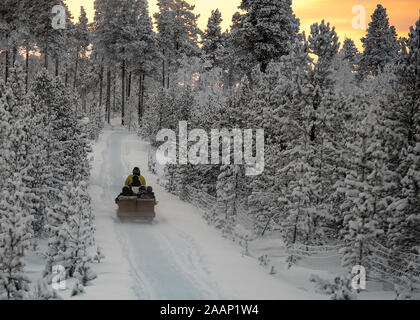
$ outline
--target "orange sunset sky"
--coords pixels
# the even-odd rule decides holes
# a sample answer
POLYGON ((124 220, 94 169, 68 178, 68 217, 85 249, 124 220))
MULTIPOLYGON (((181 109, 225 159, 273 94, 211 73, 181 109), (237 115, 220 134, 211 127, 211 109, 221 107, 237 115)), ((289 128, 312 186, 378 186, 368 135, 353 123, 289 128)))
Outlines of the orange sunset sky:
MULTIPOLYGON (((293 0, 293 7, 294 11, 301 23, 301 30, 309 31, 311 23, 319 22, 323 19, 330 22, 335 27, 340 39, 341 44, 346 36, 352 38, 360 49, 361 45, 360 38, 365 35, 365 30, 355 30, 352 26, 352 21, 355 16, 352 12, 354 6, 361 5, 366 8, 366 23, 370 23, 370 16, 378 3, 381 3, 387 10, 390 19, 390 23, 395 26, 400 36, 406 36, 409 31, 410 26, 415 25, 415 21, 419 18, 420 10, 420 1, 416 0, 312 0, 293 0)), ((229 28, 232 16, 237 10, 241 0, 187 0, 192 4, 196 4, 195 13, 200 14, 199 23, 199 27, 204 30, 209 16, 212 10, 218 8, 222 13, 223 22, 222 25, 223 29, 229 28)), ((80 6, 84 6, 87 12, 89 20, 92 21, 94 12, 93 5, 94 0, 65 0, 76 20, 80 12, 80 6)), ((148 0, 151 14, 157 11, 156 0, 148 0)))

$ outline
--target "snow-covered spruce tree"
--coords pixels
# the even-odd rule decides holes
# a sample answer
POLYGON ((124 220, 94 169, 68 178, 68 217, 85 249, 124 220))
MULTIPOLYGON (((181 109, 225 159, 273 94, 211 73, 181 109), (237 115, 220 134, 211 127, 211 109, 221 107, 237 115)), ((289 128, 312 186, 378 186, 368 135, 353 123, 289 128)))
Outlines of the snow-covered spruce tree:
POLYGON ((366 116, 370 102, 364 89, 353 88, 346 97, 343 97, 343 108, 339 111, 343 113, 339 117, 343 119, 341 130, 339 136, 341 139, 339 140, 340 144, 336 146, 338 152, 336 155, 335 164, 336 168, 335 173, 336 175, 333 183, 331 193, 328 198, 330 209, 330 220, 326 223, 330 229, 329 236, 339 241, 343 240, 344 218, 341 207, 347 196, 342 190, 345 184, 345 179, 350 170, 354 167, 352 160, 355 151, 351 144, 358 138, 360 124, 366 116))
MULTIPOLYGON (((334 199, 334 183, 344 180, 345 162, 342 153, 345 143, 343 131, 344 125, 349 119, 349 113, 345 112, 345 106, 344 102, 346 94, 337 87, 336 80, 339 72, 346 71, 341 68, 333 70, 337 66, 333 63, 339 59, 337 54, 339 47, 338 38, 334 27, 330 27, 329 23, 322 22, 318 26, 317 22, 311 26, 311 32, 308 38, 309 49, 312 54, 316 55, 318 59, 311 74, 311 80, 313 88, 312 104, 314 111, 312 117, 312 124, 310 134, 310 141, 315 152, 310 165, 315 169, 317 178, 312 182, 316 190, 313 194, 313 205, 318 215, 316 220, 318 233, 323 234, 323 227, 329 225, 334 220, 333 213, 337 199, 334 199)), ((348 92, 352 91, 351 83, 346 83, 348 92)))
POLYGON ((237 204, 239 200, 239 185, 240 175, 243 173, 239 165, 220 165, 220 173, 217 178, 216 187, 216 191, 217 201, 223 205, 225 214, 222 229, 225 236, 231 236, 232 232, 233 225, 236 220, 237 208, 237 204))
POLYGON ((39 151, 33 153, 31 176, 33 177, 32 186, 37 197, 37 203, 34 224, 37 234, 41 235, 46 232, 45 225, 60 226, 64 218, 58 217, 59 221, 48 215, 45 209, 52 207, 61 201, 59 195, 64 185, 69 181, 73 181, 76 177, 81 176, 83 180, 87 181, 89 174, 89 165, 87 157, 88 146, 85 127, 76 116, 75 110, 79 104, 77 100, 58 78, 53 79, 44 68, 34 79, 31 90, 34 96, 33 102, 34 118, 38 125, 31 138, 34 150, 39 151))
POLYGON ((95 141, 98 139, 99 135, 102 130, 104 126, 104 111, 102 107, 98 106, 98 104, 94 103, 91 108, 90 117, 89 115, 88 132, 88 138, 95 141))
POLYGON ((346 38, 343 43, 343 46, 340 52, 342 55, 344 60, 349 63, 350 66, 353 71, 355 71, 357 67, 359 58, 360 58, 360 54, 353 40, 349 38, 346 38))
POLYGON ((217 9, 212 11, 211 15, 208 20, 207 28, 204 32, 202 43, 203 58, 210 63, 210 68, 221 66, 221 57, 222 51, 225 45, 225 40, 222 33, 220 25, 222 21, 221 12, 217 9))
POLYGON ((90 258, 89 251, 93 243, 93 236, 94 230, 92 224, 93 221, 90 204, 90 198, 88 194, 86 183, 78 176, 74 182, 67 184, 60 195, 61 203, 50 209, 50 215, 58 221, 62 220, 63 222, 57 226, 51 225, 51 237, 48 244, 47 261, 46 268, 44 272, 44 276, 50 276, 53 265, 61 265, 65 267, 67 276, 79 278, 84 284, 96 277, 89 266, 90 258))
POLYGON ((338 94, 345 95, 341 98, 347 99, 347 97, 351 96, 353 92, 357 89, 357 81, 355 72, 351 65, 344 58, 344 54, 342 50, 341 52, 334 57, 331 64, 332 71, 331 75, 332 81, 334 84, 334 91, 338 94))
POLYGON ((84 67, 85 61, 83 61, 86 57, 86 55, 90 41, 90 36, 88 28, 88 21, 84 7, 83 6, 80 8, 81 12, 78 21, 75 26, 74 31, 74 56, 75 56, 73 80, 73 88, 77 87, 79 81, 85 80, 81 77, 80 77, 79 73, 84 67))
POLYGON ((286 144, 284 128, 282 121, 285 115, 284 108, 288 103, 290 98, 287 86, 281 74, 288 72, 282 68, 287 64, 286 60, 289 56, 282 57, 280 63, 271 63, 267 68, 266 73, 262 73, 258 70, 254 70, 251 76, 253 80, 253 91, 254 93, 248 102, 243 101, 245 104, 241 106, 247 128, 260 129, 264 129, 264 138, 265 142, 264 153, 264 170, 260 175, 247 179, 252 192, 249 196, 248 201, 250 212, 256 220, 255 230, 261 234, 268 228, 269 221, 280 211, 279 203, 277 199, 282 196, 282 185, 278 179, 278 169, 284 166, 284 160, 282 152, 285 150, 286 144))
MULTIPOLYGON (((30 96, 25 93, 25 83, 23 69, 16 63, 14 67, 10 70, 9 81, 5 87, 5 91, 1 94, 5 113, 5 118, 8 122, 8 128, 3 139, 7 141, 2 152, 5 156, 4 171, 4 185, 2 189, 6 193, 4 196, 5 203, 3 207, 3 212, 4 224, 3 226, 9 233, 16 224, 21 223, 22 230, 16 230, 16 235, 10 235, 11 239, 5 241, 14 241, 15 237, 18 239, 24 236, 18 233, 22 231, 25 235, 21 245, 26 246, 26 241, 32 237, 31 218, 36 208, 36 198, 35 191, 31 186, 32 178, 30 173, 32 168, 31 161, 31 155, 33 152, 31 146, 31 131, 35 124, 30 115, 31 109, 30 96), (10 212, 7 210, 10 205, 10 212)), ((5 246, 15 246, 13 242, 5 246)), ((5 249, 8 250, 19 250, 13 248, 5 249)), ((24 257, 23 249, 20 257, 24 257)), ((14 266, 7 265, 10 269, 14 266)), ((3 232, 7 232, 3 228, 3 232)), ((13 262, 8 261, 9 264, 13 262)))
POLYGON ((30 156, 31 169, 29 173, 31 180, 28 185, 31 189, 34 195, 33 204, 34 204, 33 221, 33 228, 35 236, 38 238, 45 236, 46 210, 50 203, 51 193, 53 189, 58 187, 52 180, 52 164, 49 160, 50 157, 56 158, 57 154, 52 149, 52 138, 50 135, 49 107, 52 102, 55 91, 51 88, 50 84, 52 80, 47 72, 39 72, 32 81, 31 92, 36 92, 33 96, 31 112, 31 117, 36 125, 31 128, 31 133, 30 137, 31 145, 31 158, 30 156))
POLYGON ((43 124, 49 133, 48 154, 48 161, 53 168, 53 182, 59 185, 68 181, 73 181, 77 175, 81 175, 86 178, 89 174, 89 168, 86 162, 86 135, 80 122, 78 121, 76 113, 79 103, 77 99, 68 88, 64 86, 60 79, 56 78, 52 79, 44 70, 38 76, 38 81, 34 83, 33 90, 37 103, 46 105, 45 111, 48 115, 43 119, 47 122, 43 124), (53 156, 59 154, 59 158, 53 156))
MULTIPOLYGON (((282 58, 280 62, 280 68, 278 73, 280 78, 276 88, 280 102, 274 115, 278 124, 276 127, 282 128, 282 135, 273 135, 271 139, 282 137, 279 145, 283 144, 283 149, 277 149, 278 154, 267 154, 266 158, 273 157, 281 160, 283 165, 276 168, 274 163, 275 180, 271 183, 274 187, 273 191, 280 193, 278 203, 282 205, 281 227, 283 239, 288 246, 297 243, 312 243, 317 242, 319 228, 314 228, 315 223, 316 211, 312 204, 314 203, 313 198, 317 191, 315 183, 317 179, 316 170, 312 165, 315 153, 314 146, 310 141, 310 133, 313 114, 313 108, 311 104, 313 88, 310 77, 311 61, 308 55, 308 50, 306 42, 296 42, 294 49, 291 54, 282 58)), ((293 264, 293 257, 291 257, 290 263, 293 264)))
POLYGON ((378 71, 383 69, 387 63, 392 63, 397 56, 398 49, 397 36, 395 27, 389 25, 389 20, 385 8, 379 3, 371 17, 372 20, 369 24, 366 36, 361 39, 364 50, 360 58, 358 71, 361 77, 365 77, 369 75, 376 75, 378 71))
POLYGON ((1 191, 0 212, 0 298, 13 299, 24 299, 29 290, 29 280, 25 274, 24 270, 25 266, 24 258, 29 245, 29 241, 32 236, 30 232, 30 216, 25 212, 26 202, 23 185, 20 173, 13 173, 6 181, 7 187, 1 191))
POLYGON ((138 121, 137 125, 140 125, 146 106, 144 102, 145 98, 146 85, 145 84, 147 75, 153 76, 157 71, 157 60, 160 56, 158 48, 157 36, 153 30, 153 24, 149 13, 148 2, 144 0, 140 0, 137 2, 139 13, 139 17, 137 23, 138 24, 136 40, 133 44, 134 50, 133 49, 134 56, 131 56, 129 61, 131 62, 133 72, 138 75, 138 121))
MULTIPOLYGON (((325 23, 323 19, 320 24, 314 23, 311 27, 311 31, 308 37, 308 44, 310 52, 311 53, 317 56, 318 60, 315 64, 312 79, 314 86, 314 91, 313 106, 316 111, 325 93, 322 91, 331 89, 333 85, 331 77, 331 67, 333 58, 337 55, 340 44, 338 41, 338 37, 335 31, 335 27, 330 27, 330 23, 325 23)), ((315 141, 315 125, 311 134, 311 140, 315 141)))
MULTIPOLYGON (((217 67, 207 71, 203 70, 198 71, 200 75, 199 86, 195 91, 197 96, 196 103, 192 106, 190 123, 193 128, 199 128, 205 130, 209 135, 212 129, 230 128, 234 123, 233 116, 234 112, 231 107, 232 105, 227 103, 226 92, 221 85, 223 77, 221 69, 217 67)), ((220 165, 215 165, 207 164, 205 165, 195 165, 189 168, 190 172, 189 184, 195 188, 205 191, 213 196, 217 195, 217 189, 216 185, 217 177, 221 174, 220 165)), ((210 139, 208 143, 210 151, 210 139)), ((210 221, 214 217, 208 217, 210 221)))
POLYGON ((232 40, 231 47, 237 56, 237 63, 246 74, 251 71, 258 63, 262 72, 265 72, 270 62, 277 61, 280 57, 289 53, 293 44, 299 29, 299 21, 293 13, 290 0, 269 1, 265 0, 242 0, 240 7, 245 12, 238 19, 237 26, 232 34, 232 40))
POLYGON ((152 145, 156 147, 156 135, 162 128, 166 128, 174 130, 177 129, 173 126, 169 128, 169 124, 175 123, 177 119, 173 119, 174 111, 173 113, 172 105, 170 102, 172 98, 170 94, 169 90, 161 90, 160 88, 155 91, 148 97, 147 102, 148 107, 143 116, 142 119, 139 130, 139 135, 145 138, 145 139, 149 139, 152 145))
POLYGON ((411 251, 416 252, 419 245, 418 237, 420 230, 417 228, 419 216, 418 207, 420 185, 419 182, 419 165, 420 161, 419 157, 420 129, 419 117, 420 111, 420 98, 419 94, 420 84, 420 77, 419 75, 420 63, 419 45, 420 41, 420 18, 416 23, 416 28, 411 28, 407 44, 408 50, 404 50, 403 55, 401 56, 397 72, 398 79, 397 83, 398 97, 388 109, 393 112, 389 118, 394 120, 391 124, 391 128, 399 129, 400 137, 399 144, 405 146, 405 152, 400 152, 395 164, 398 165, 397 170, 401 178, 399 198, 389 206, 392 214, 389 218, 390 225, 387 237, 390 245, 396 252, 405 251, 411 251))
MULTIPOLYGON (((243 128, 250 128, 257 129, 249 122, 251 94, 248 79, 245 77, 238 87, 233 89, 227 93, 227 97, 223 97, 223 91, 218 92, 219 89, 213 89, 214 97, 205 102, 201 100, 201 111, 199 115, 203 122, 199 126, 208 129, 217 129, 222 135, 227 130, 229 133, 229 143, 230 153, 226 156, 223 146, 228 142, 223 139, 218 141, 222 146, 218 151, 219 164, 215 165, 210 169, 202 171, 207 176, 206 183, 215 185, 214 196, 216 196, 218 204, 217 208, 221 210, 212 219, 215 224, 222 229, 225 236, 231 235, 236 219, 238 204, 246 201, 246 196, 251 192, 245 188, 252 188, 246 181, 245 172, 245 164, 234 163, 236 159, 242 156, 243 148, 240 152, 234 145, 234 139, 240 137, 232 130, 243 128)), ((213 80, 219 81, 212 84, 217 86, 222 82, 222 77, 220 76, 213 80)), ((205 89, 209 85, 204 85, 205 89)), ((244 135, 240 134, 244 140, 244 135)))
POLYGON ((127 99, 127 103, 125 115, 125 125, 127 126, 129 131, 136 131, 136 130, 138 126, 138 105, 136 99, 132 96, 127 99))
POLYGON ((397 257, 399 252, 410 252, 418 254, 420 243, 419 239, 420 231, 419 225, 420 217, 420 145, 420 141, 416 145, 408 150, 407 158, 407 162, 410 166, 401 183, 402 188, 400 198, 389 206, 392 211, 392 216, 388 218, 390 224, 387 238, 397 257))
MULTIPOLYGON (((16 128, 11 127, 12 121, 9 111, 11 106, 19 107, 19 102, 10 87, 6 88, 0 83, 0 126, 1 134, 0 139, 2 151, 0 156, 1 176, 0 188, 1 192, 0 203, 0 298, 13 299, 21 299, 25 297, 29 289, 28 285, 29 281, 24 273, 25 262, 24 262, 25 252, 29 245, 29 240, 31 237, 29 215, 25 212, 26 204, 25 189, 22 183, 22 171, 16 171, 16 166, 12 163, 12 159, 16 159, 12 144, 16 128)), ((9 85, 13 83, 9 79, 9 85)))
POLYGON ((60 0, 39 0, 36 6, 27 6, 31 8, 30 16, 31 30, 34 36, 38 48, 40 49, 42 56, 43 67, 49 70, 52 64, 50 60, 55 59, 55 71, 58 76, 59 58, 64 55, 65 48, 69 48, 66 44, 70 37, 72 28, 72 23, 68 16, 70 13, 65 3, 60 0), (51 21, 54 15, 51 11, 54 5, 63 5, 66 9, 66 29, 54 29, 51 23, 46 23, 46 21, 51 21))
POLYGON ((345 245, 341 252, 343 253, 342 262, 343 266, 349 268, 355 265, 362 265, 368 269, 369 265, 370 246, 369 242, 384 233, 383 227, 384 216, 386 215, 387 205, 384 199, 384 195, 388 172, 386 166, 386 155, 383 151, 382 145, 381 128, 381 115, 377 104, 369 105, 367 110, 361 110, 358 112, 365 112, 365 117, 357 125, 357 135, 353 142, 349 142, 349 147, 353 155, 348 174, 345 180, 343 189, 341 190, 346 196, 341 208, 344 218, 344 229, 342 230, 345 241, 345 245))
POLYGON ((415 142, 415 137, 418 132, 418 128, 420 124, 419 116, 420 112, 420 57, 420 51, 419 47, 420 41, 420 18, 416 23, 415 27, 410 27, 410 32, 405 47, 401 48, 401 53, 398 60, 398 67, 396 68, 397 86, 395 89, 399 94, 396 100, 400 102, 400 112, 404 115, 399 117, 403 127, 406 127, 404 134, 407 144, 414 146, 415 142))
POLYGON ((154 16, 158 30, 159 40, 159 46, 163 57, 162 76, 163 87, 169 88, 170 83, 177 84, 171 81, 173 74, 179 69, 179 61, 185 56, 189 57, 194 56, 200 56, 201 53, 198 44, 199 43, 198 36, 202 33, 197 25, 197 20, 199 16, 194 13, 195 6, 190 4, 184 0, 158 0, 157 3, 159 10, 154 16))
POLYGON ((4 83, 0 81, 0 149, 3 150, 0 154, 0 190, 4 190, 6 186, 6 179, 10 176, 9 161, 9 157, 10 143, 7 138, 9 136, 10 128, 10 114, 8 110, 7 101, 5 93, 6 93, 4 83))

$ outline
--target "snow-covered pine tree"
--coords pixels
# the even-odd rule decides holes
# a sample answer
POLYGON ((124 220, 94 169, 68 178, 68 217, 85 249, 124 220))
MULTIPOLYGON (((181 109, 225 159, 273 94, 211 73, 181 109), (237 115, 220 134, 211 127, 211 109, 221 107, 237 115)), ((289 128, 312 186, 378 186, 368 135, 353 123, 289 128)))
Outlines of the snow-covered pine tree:
POLYGON ((89 120, 88 138, 95 141, 98 139, 99 135, 102 130, 104 126, 104 112, 103 108, 96 103, 94 103, 91 109, 89 120))
POLYGON ((50 202, 50 192, 55 187, 52 181, 52 172, 51 163, 48 159, 52 152, 50 147, 51 143, 49 133, 49 114, 48 107, 52 100, 53 91, 47 89, 50 84, 51 79, 47 72, 41 72, 34 77, 30 92, 37 92, 33 95, 31 111, 30 115, 36 125, 32 126, 30 135, 31 151, 30 157, 31 169, 27 174, 32 178, 28 186, 31 190, 34 196, 32 200, 34 205, 33 218, 33 227, 34 235, 38 238, 45 236, 46 210, 50 202), (44 89, 49 91, 43 93, 44 89))
MULTIPOLYGON (((324 95, 324 90, 328 90, 332 88, 334 84, 332 83, 331 74, 331 67, 333 58, 337 55, 340 44, 338 41, 338 37, 335 31, 335 27, 331 27, 329 22, 325 23, 323 19, 320 24, 314 23, 311 27, 311 32, 308 38, 308 42, 310 53, 316 55, 318 59, 315 64, 313 73, 314 95, 313 104, 314 110, 317 110, 324 95)), ((315 132, 316 128, 314 125, 311 135, 311 140, 314 141, 316 137, 315 132)))
POLYGON ((376 75, 378 71, 383 69, 387 63, 392 63, 397 56, 398 47, 396 30, 394 26, 390 26, 386 10, 380 3, 377 7, 371 17, 371 21, 367 30, 366 36, 361 39, 364 50, 360 58, 358 71, 361 77, 365 77, 369 75, 376 75))
POLYGON ((115 45, 118 39, 118 35, 116 31, 120 28, 116 18, 115 11, 119 4, 118 0, 95 0, 94 4, 95 10, 94 24, 95 30, 93 37, 94 52, 101 56, 101 71, 103 75, 102 69, 106 70, 106 118, 108 123, 110 122, 111 112, 111 81, 114 64, 117 59, 115 49, 115 45))
POLYGON ((30 217, 25 211, 26 206, 25 191, 21 179, 22 175, 18 172, 11 175, 6 181, 7 187, 1 191, 0 212, 0 297, 8 299, 24 299, 29 290, 29 280, 24 272, 25 264, 25 255, 32 235, 29 231, 31 222, 30 217))
POLYGON ((345 184, 345 179, 350 170, 353 168, 352 158, 355 151, 350 145, 358 138, 358 129, 360 124, 366 116, 367 111, 369 107, 370 102, 364 89, 360 88, 355 88, 349 92, 348 97, 343 97, 343 107, 340 117, 343 121, 340 133, 340 144, 336 146, 339 152, 336 156, 335 162, 336 172, 335 182, 332 186, 332 191, 329 197, 331 213, 330 220, 326 222, 330 229, 329 236, 339 241, 343 240, 344 221, 344 217, 342 213, 342 205, 346 199, 346 195, 342 191, 345 184))
POLYGON ((208 20, 207 28, 204 32, 202 42, 203 58, 211 64, 211 68, 221 66, 220 56, 225 44, 224 42, 224 38, 222 33, 220 23, 221 25, 222 19, 221 13, 218 9, 211 11, 211 15, 208 20))
MULTIPOLYGON (((401 180, 396 191, 398 197, 394 202, 390 204, 390 208, 392 214, 389 218, 390 226, 388 233, 388 240, 390 245, 396 253, 403 251, 408 252, 416 252, 419 243, 418 238, 420 230, 417 228, 419 216, 418 208, 419 194, 420 187, 419 180, 420 123, 419 119, 420 109, 420 98, 419 94, 420 84, 420 56, 419 52, 420 34, 420 18, 416 23, 416 28, 411 27, 408 41, 407 42, 407 49, 402 56, 397 71, 397 75, 398 79, 397 84, 398 96, 389 107, 390 114, 389 118, 395 120, 390 123, 390 128, 394 132, 394 136, 399 133, 400 140, 396 141, 399 145, 395 154, 398 156, 394 161, 394 167, 399 174, 401 180), (401 146, 405 146, 402 152, 398 152, 401 146)), ((395 141, 391 141, 395 148, 395 141)))
POLYGON ((37 124, 31 137, 33 150, 32 168, 30 174, 32 178, 32 188, 37 196, 36 217, 35 221, 37 232, 43 232, 45 224, 54 223, 47 220, 46 208, 51 206, 60 201, 59 194, 66 183, 75 179, 79 175, 87 180, 90 168, 87 157, 88 147, 85 129, 76 116, 78 101, 67 87, 57 78, 53 79, 44 68, 34 79, 31 90, 34 96, 33 102, 34 118, 37 124))
MULTIPOLYGON (((309 57, 307 43, 303 41, 296 41, 291 54, 282 58, 279 64, 280 68, 278 72, 279 78, 276 88, 279 104, 272 114, 277 124, 275 127, 280 127, 283 132, 274 134, 269 139, 281 139, 274 147, 273 152, 266 155, 275 159, 282 159, 280 167, 276 168, 275 164, 277 160, 273 162, 275 178, 272 190, 279 193, 277 202, 280 206, 282 215, 280 219, 282 235, 286 245, 290 246, 296 243, 304 243, 311 244, 320 240, 315 227, 316 211, 313 205, 313 196, 317 191, 315 183, 317 179, 316 169, 312 166, 315 153, 314 146, 310 141, 310 135, 311 123, 314 111, 311 104, 313 88, 310 77, 311 71, 311 61, 309 57), (283 143, 283 150, 278 148, 283 143), (274 153, 277 147, 278 155, 274 153)), ((295 260, 292 255, 289 261, 291 266, 295 260)), ((271 160, 267 159, 268 165, 271 160)))
POLYGON ((342 55, 344 60, 348 62, 351 67, 352 70, 355 71, 357 67, 358 61, 360 54, 353 40, 349 38, 346 38, 343 43, 343 46, 340 52, 342 55))
POLYGON ((125 125, 127 126, 129 131, 136 131, 138 126, 138 108, 137 101, 135 101, 134 97, 131 97, 127 99, 127 107, 125 115, 125 125))
POLYGON ((235 165, 220 165, 220 173, 217 178, 216 187, 216 192, 217 200, 221 205, 224 209, 225 214, 222 229, 225 236, 231 236, 232 232, 233 224, 236 222, 237 206, 239 199, 239 178, 242 173, 239 165, 235 165))
POLYGON ((48 244, 47 261, 46 268, 43 275, 51 275, 53 265, 61 265, 65 267, 68 276, 79 278, 85 284, 96 277, 89 266, 90 258, 90 249, 94 242, 93 234, 94 236, 93 219, 90 204, 90 198, 87 190, 87 186, 80 175, 71 183, 64 187, 63 191, 60 195, 61 203, 52 208, 50 211, 51 218, 55 218, 59 223, 51 225, 50 229, 51 236, 48 244))
MULTIPOLYGON (((77 83, 79 79, 78 78, 80 58, 82 57, 82 59, 86 57, 87 50, 90 43, 90 37, 88 29, 88 21, 84 7, 82 5, 78 23, 76 23, 74 30, 74 41, 75 39, 74 48, 74 53, 75 59, 74 65, 73 88, 76 88, 77 83)), ((83 70, 83 64, 81 69, 83 70)))
MULTIPOLYGON (((0 83, 0 112, 1 116, 0 125, 1 134, 0 139, 2 150, 0 157, 1 175, 0 225, 0 297, 8 299, 24 299, 29 289, 28 285, 29 281, 24 272, 25 262, 24 264, 25 252, 29 245, 29 241, 31 237, 30 229, 30 216, 25 212, 27 207, 25 193, 26 190, 22 183, 22 172, 25 170, 15 171, 17 168, 12 162, 12 160, 19 159, 16 155, 12 142, 16 133, 16 128, 10 127, 13 123, 9 111, 11 106, 18 108, 22 102, 14 95, 14 91, 10 87, 13 83, 9 79, 7 89, 0 83)), ((21 160, 15 165, 22 165, 21 160)))
POLYGON ((14 67, 10 70, 9 81, 6 86, 5 97, 7 101, 6 108, 10 115, 9 122, 11 132, 9 138, 10 149, 11 154, 9 159, 12 172, 22 174, 23 177, 26 173, 29 165, 30 143, 30 130, 31 126, 35 125, 30 117, 30 112, 31 106, 29 98, 26 93, 24 75, 23 71, 20 65, 17 62, 14 67))
POLYGON ((137 3, 139 13, 139 17, 137 22, 138 26, 136 40, 133 45, 133 49, 134 56, 130 57, 130 62, 132 66, 132 70, 138 75, 138 121, 137 125, 140 125, 145 109, 145 103, 144 105, 146 87, 145 82, 147 76, 154 76, 154 74, 157 70, 157 60, 160 56, 158 48, 157 36, 153 30, 153 24, 149 13, 148 2, 144 0, 138 0, 137 3))
MULTIPOLYGON (((69 11, 65 3, 60 0, 39 0, 36 6, 31 5, 30 17, 31 29, 36 41, 37 46, 40 50, 43 56, 44 68, 49 69, 51 65, 50 61, 53 57, 57 62, 60 57, 68 46, 65 44, 71 34, 72 24, 71 19, 66 19, 66 30, 54 29, 51 22, 54 15, 51 11, 55 5, 63 5, 66 9, 66 15, 69 15, 69 11)), ((56 63, 56 73, 57 75, 58 67, 56 63)))
POLYGON ((392 211, 392 216, 388 218, 390 224, 387 237, 390 245, 396 253, 396 257, 401 252, 407 252, 418 253, 420 246, 419 236, 420 232, 419 224, 420 218, 420 159, 420 141, 414 146, 409 149, 406 161, 409 165, 409 169, 401 182, 402 187, 400 199, 394 202, 389 206, 392 211))
MULTIPOLYGON (((8 119, 10 129, 7 136, 5 137, 8 141, 6 170, 7 174, 5 182, 13 175, 20 180, 19 189, 15 192, 21 192, 25 200, 20 203, 20 209, 23 216, 33 215, 36 206, 34 203, 36 199, 35 191, 30 187, 32 180, 30 172, 32 167, 31 160, 31 155, 33 152, 31 146, 31 136, 32 128, 36 125, 30 115, 31 109, 30 96, 26 94, 24 73, 20 65, 17 62, 14 67, 10 70, 9 80, 5 88, 4 97, 6 102, 4 106, 9 115, 8 119)), ((29 225, 28 225, 27 233, 33 233, 29 225)), ((9 190, 13 198, 14 191, 9 190)), ((5 189, 10 188, 6 184, 5 189)))
POLYGON ((159 10, 154 16, 158 31, 159 39, 159 43, 163 58, 162 77, 163 87, 169 87, 171 75, 176 72, 179 67, 179 61, 185 56, 189 57, 200 55, 200 49, 198 45, 198 37, 202 32, 197 26, 197 20, 199 16, 194 13, 195 6, 190 4, 184 0, 158 0, 157 3, 159 10))
POLYGON ((269 63, 273 61, 277 61, 280 57, 289 53, 299 30, 299 21, 294 14, 291 5, 291 0, 268 1, 266 0, 242 0, 240 7, 245 12, 239 17, 239 22, 233 36, 232 48, 237 56, 237 62, 247 74, 259 63, 261 71, 265 73, 269 63))
POLYGON ((264 170, 260 175, 253 177, 249 177, 249 185, 252 190, 252 194, 248 197, 248 201, 250 208, 250 213, 255 217, 256 221, 255 230, 261 234, 270 229, 269 225, 272 218, 281 211, 282 202, 277 201, 282 195, 282 184, 278 179, 278 169, 284 166, 284 162, 283 153, 286 147, 285 133, 283 122, 285 114, 285 107, 288 103, 290 98, 287 86, 281 74, 287 72, 283 69, 288 62, 286 61, 289 56, 285 56, 280 59, 280 63, 271 63, 268 67, 265 73, 261 73, 259 69, 254 71, 251 76, 253 80, 253 87, 254 93, 249 102, 242 106, 245 120, 246 126, 252 128, 260 128, 264 129, 264 138, 265 142, 264 153, 264 170))
POLYGON ((362 265, 366 268, 369 268, 370 241, 375 240, 377 236, 383 234, 382 223, 387 207, 384 201, 384 186, 386 173, 386 168, 384 163, 385 155, 382 149, 380 130, 381 128, 381 115, 377 104, 371 104, 366 111, 361 109, 358 111, 365 115, 362 121, 358 122, 356 131, 357 135, 353 141, 349 143, 349 148, 353 155, 346 179, 342 191, 346 196, 341 208, 344 219, 344 226, 343 233, 345 241, 345 245, 341 252, 343 253, 342 262, 343 266, 349 268, 355 265, 362 265))
POLYGON ((0 190, 4 190, 6 186, 5 182, 7 177, 10 176, 9 161, 10 154, 9 154, 8 150, 10 150, 10 143, 7 138, 9 136, 10 128, 10 118, 9 107, 6 105, 7 103, 5 87, 3 82, 0 82, 0 149, 4 151, 0 153, 0 190))

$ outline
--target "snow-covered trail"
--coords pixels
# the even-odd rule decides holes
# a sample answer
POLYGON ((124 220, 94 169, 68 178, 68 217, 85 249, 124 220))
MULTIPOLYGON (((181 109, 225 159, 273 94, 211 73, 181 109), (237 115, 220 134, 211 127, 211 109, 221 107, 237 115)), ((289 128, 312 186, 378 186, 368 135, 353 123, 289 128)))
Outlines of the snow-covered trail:
POLYGON ((304 289, 296 288, 285 279, 274 278, 252 258, 241 255, 240 248, 229 240, 222 238, 219 232, 204 221, 193 206, 168 193, 156 183, 156 176, 147 171, 147 158, 149 145, 119 126, 113 126, 105 129, 94 149, 94 158, 90 190, 97 227, 97 242, 103 249, 106 259, 95 267, 99 277, 93 286, 87 288, 87 297, 93 299, 243 299, 303 299, 314 298, 313 294, 304 289), (152 185, 159 203, 156 209, 157 217, 152 224, 137 222, 121 222, 117 219, 114 199, 121 189, 125 178, 135 166, 139 166, 148 185, 152 185))

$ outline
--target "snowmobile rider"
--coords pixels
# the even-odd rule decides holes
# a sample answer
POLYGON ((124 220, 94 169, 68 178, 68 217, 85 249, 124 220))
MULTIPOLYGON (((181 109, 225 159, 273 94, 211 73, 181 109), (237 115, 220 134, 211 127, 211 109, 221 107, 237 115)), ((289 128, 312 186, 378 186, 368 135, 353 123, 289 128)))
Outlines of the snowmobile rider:
POLYGON ((145 187, 146 183, 145 179, 141 174, 140 169, 137 167, 136 166, 133 170, 133 173, 127 177, 126 181, 125 179, 125 184, 126 186, 130 186, 133 182, 133 177, 136 176, 137 176, 139 181, 140 181, 141 185, 144 185, 145 187))

